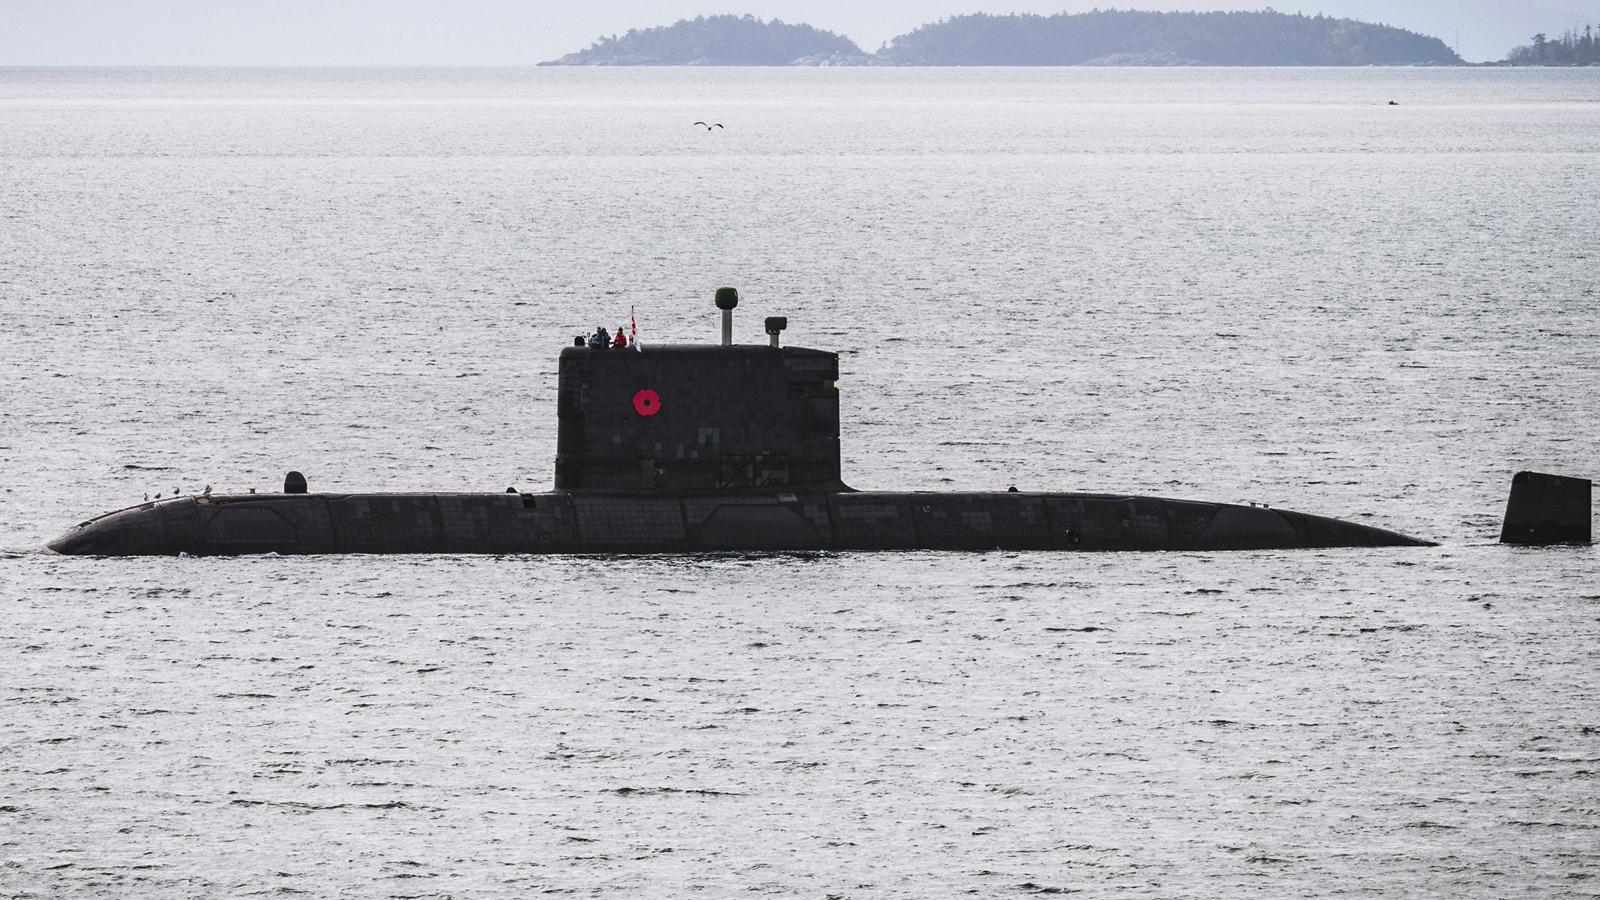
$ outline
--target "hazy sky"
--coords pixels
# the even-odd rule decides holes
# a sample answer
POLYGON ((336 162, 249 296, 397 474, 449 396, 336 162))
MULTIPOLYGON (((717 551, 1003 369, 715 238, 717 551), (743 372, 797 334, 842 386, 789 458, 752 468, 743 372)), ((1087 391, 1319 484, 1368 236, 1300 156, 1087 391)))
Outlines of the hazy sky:
MULTIPOLYGON (((1095 7, 1198 10, 1263 8, 1264 2, 1100 0, 878 0, 681 0, 672 4, 639 0, 593 0, 587 3, 552 0, 0 0, 0 65, 514 65, 535 63, 589 46, 599 35, 670 23, 680 18, 729 12, 805 23, 847 35, 869 52, 886 40, 941 17, 969 13, 1086 11, 1095 7)), ((1556 33, 1587 22, 1600 23, 1600 8, 1588 0, 1328 0, 1307 3, 1275 0, 1270 5, 1282 12, 1324 13, 1395 25, 1456 42, 1469 61, 1498 59, 1536 32, 1556 33)))

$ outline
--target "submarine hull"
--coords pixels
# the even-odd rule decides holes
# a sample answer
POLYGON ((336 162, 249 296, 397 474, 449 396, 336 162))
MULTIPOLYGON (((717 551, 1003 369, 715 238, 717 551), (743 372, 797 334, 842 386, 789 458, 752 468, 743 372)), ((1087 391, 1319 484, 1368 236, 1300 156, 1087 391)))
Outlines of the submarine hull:
POLYGON ((538 493, 247 494, 180 497, 141 504, 79 524, 48 544, 51 551, 71 555, 403 554, 691 553, 733 551, 889 551, 902 550, 1203 551, 1432 545, 1397 533, 1329 518, 1260 507, 1105 494, 1008 492, 1004 493, 828 492, 648 495, 583 491, 538 493))

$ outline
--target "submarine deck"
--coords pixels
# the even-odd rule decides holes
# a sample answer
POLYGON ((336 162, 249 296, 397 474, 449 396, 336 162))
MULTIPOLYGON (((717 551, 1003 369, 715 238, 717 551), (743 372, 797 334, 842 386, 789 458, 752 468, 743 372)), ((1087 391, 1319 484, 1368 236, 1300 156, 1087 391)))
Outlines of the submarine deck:
POLYGON ((49 543, 51 551, 75 555, 391 554, 689 553, 731 551, 1055 550, 1060 551, 1239 550, 1432 545, 1394 532, 1324 517, 1262 507, 1099 493, 769 491, 643 494, 634 492, 242 494, 179 497, 143 503, 84 522, 49 543))

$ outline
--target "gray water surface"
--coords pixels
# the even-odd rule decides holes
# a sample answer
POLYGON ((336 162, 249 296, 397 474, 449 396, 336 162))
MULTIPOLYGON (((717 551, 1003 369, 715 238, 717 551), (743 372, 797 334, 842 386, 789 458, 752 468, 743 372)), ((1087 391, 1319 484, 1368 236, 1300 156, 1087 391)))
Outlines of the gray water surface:
POLYGON ((1323 70, 8 70, 0 72, 0 897, 350 896, 1020 896, 1595 897, 1600 884, 1600 564, 1593 548, 1513 549, 1494 544, 1511 474, 1522 467, 1592 477, 1600 435, 1599 206, 1600 72, 1323 70), (646 342, 714 340, 713 288, 740 286, 739 339, 758 342, 762 316, 788 315, 787 342, 842 352, 846 480, 857 488, 1101 490, 1244 502, 1337 516, 1441 541, 1439 549, 1217 554, 832 554, 666 558, 349 558, 92 560, 43 556, 34 549, 72 523, 160 492, 271 490, 295 467, 323 491, 545 489, 552 478, 556 354, 574 335, 636 315, 646 342))

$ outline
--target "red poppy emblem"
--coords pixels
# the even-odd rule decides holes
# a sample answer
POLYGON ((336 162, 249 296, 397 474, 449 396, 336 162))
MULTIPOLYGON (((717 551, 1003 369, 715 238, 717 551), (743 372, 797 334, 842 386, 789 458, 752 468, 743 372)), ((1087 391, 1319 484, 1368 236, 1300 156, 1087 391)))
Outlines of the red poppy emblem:
POLYGON ((633 398, 633 403, 636 410, 641 416, 653 416, 661 410, 661 401, 659 395, 653 389, 644 389, 637 392, 633 398))

